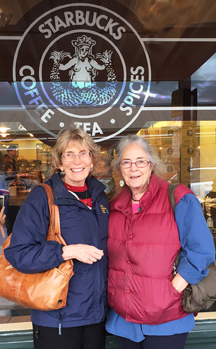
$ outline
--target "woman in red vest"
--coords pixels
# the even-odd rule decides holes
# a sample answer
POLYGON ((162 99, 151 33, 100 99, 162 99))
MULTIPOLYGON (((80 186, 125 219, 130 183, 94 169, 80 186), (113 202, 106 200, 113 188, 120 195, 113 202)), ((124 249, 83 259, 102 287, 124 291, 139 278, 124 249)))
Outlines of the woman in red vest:
POLYGON ((194 315, 185 312, 182 307, 183 292, 188 283, 195 284, 208 274, 206 267, 215 260, 215 252, 213 239, 205 221, 200 204, 191 190, 182 185, 178 185, 178 195, 175 194, 176 204, 174 216, 168 195, 168 182, 161 180, 157 174, 162 167, 160 159, 153 155, 151 148, 147 141, 143 137, 133 135, 123 138, 118 145, 117 156, 112 165, 121 173, 123 187, 122 191, 112 199, 110 206, 109 235, 108 244, 109 271, 108 276, 108 298, 110 309, 106 327, 107 331, 119 336, 121 349, 183 349, 189 332, 195 327, 194 315), (182 249, 177 275, 173 278, 173 263, 181 247, 182 249))

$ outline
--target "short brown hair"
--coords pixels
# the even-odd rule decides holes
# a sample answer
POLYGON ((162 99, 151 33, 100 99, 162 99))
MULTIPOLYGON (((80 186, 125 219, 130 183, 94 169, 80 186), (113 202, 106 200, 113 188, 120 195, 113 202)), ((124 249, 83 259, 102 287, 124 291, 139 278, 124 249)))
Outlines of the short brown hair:
POLYGON ((53 173, 57 173, 59 169, 59 167, 62 163, 62 155, 67 146, 70 141, 73 141, 81 143, 86 143, 88 146, 92 154, 92 158, 93 164, 94 165, 99 161, 100 155, 100 148, 86 132, 81 129, 76 129, 72 128, 74 129, 64 129, 59 132, 55 146, 53 147, 51 168, 53 173))

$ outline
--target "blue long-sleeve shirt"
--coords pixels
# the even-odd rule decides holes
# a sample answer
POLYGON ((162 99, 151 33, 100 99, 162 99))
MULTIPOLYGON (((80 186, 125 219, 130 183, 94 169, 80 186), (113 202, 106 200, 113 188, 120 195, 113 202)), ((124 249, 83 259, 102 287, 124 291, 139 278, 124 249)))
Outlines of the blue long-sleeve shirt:
MULTIPOLYGON (((178 228, 180 241, 182 248, 179 265, 177 269, 180 275, 188 282, 192 284, 198 283, 202 278, 208 274, 207 266, 215 261, 215 251, 213 239, 202 212, 201 206, 197 198, 191 194, 186 194, 175 207, 175 218, 178 228)), ((128 322, 114 311, 113 309, 110 309, 108 315, 106 326, 107 331, 115 335, 127 338, 135 342, 141 342, 145 337, 145 335, 171 335, 189 332, 194 328, 195 324, 194 315, 190 314, 183 318, 162 324, 156 325, 137 324, 128 322)))

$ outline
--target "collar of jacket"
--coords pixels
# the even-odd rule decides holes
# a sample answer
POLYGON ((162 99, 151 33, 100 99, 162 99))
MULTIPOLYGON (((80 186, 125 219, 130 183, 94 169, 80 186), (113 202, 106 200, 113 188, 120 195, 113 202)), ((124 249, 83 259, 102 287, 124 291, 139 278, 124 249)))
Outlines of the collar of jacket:
MULTIPOLYGON (((140 204, 141 210, 145 210, 146 209, 157 194, 161 186, 161 184, 162 180, 158 177, 152 173, 149 185, 147 190, 143 196, 140 200, 140 204)), ((110 204, 110 211, 113 207, 116 210, 127 211, 129 214, 132 210, 131 199, 131 192, 128 186, 125 186, 117 198, 114 197, 110 204)))
MULTIPOLYGON (((65 186, 61 178, 58 173, 57 174, 53 174, 51 178, 45 183, 49 184, 53 189, 54 193, 54 203, 59 205, 63 204, 64 205, 65 204, 65 200, 67 200, 67 204, 69 204, 68 199, 71 203, 72 204, 77 203, 77 199, 72 195, 68 191, 65 187, 65 186)), ((94 203, 98 196, 99 195, 104 192, 105 188, 104 184, 103 184, 97 180, 92 176, 93 177, 87 177, 86 182, 88 188, 92 198, 92 203, 94 203)))

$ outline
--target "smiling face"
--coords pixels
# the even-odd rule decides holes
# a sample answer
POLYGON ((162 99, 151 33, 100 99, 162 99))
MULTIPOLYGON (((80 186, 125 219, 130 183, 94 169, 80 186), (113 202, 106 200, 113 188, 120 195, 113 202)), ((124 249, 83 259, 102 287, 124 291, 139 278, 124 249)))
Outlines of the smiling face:
MULTIPOLYGON (((132 164, 130 168, 125 169, 121 168, 121 172, 124 180, 126 184, 130 187, 131 190, 133 195, 138 194, 144 193, 148 185, 147 182, 151 175, 152 170, 153 166, 150 162, 147 166, 148 167, 141 168, 137 168, 136 164, 132 164)), ((149 159, 146 152, 143 150, 141 145, 137 143, 133 143, 135 144, 130 144, 124 148, 121 159, 121 161, 126 160, 133 162, 137 161, 138 160, 145 160, 149 161, 149 159)))
MULTIPOLYGON (((59 165, 60 170, 65 172, 64 182, 65 182, 73 186, 84 186, 85 182, 86 179, 90 171, 92 167, 93 169, 93 164, 91 156, 89 155, 86 160, 80 159, 78 155, 73 159, 70 161, 65 161, 64 157, 60 166, 59 165)), ((63 154, 68 153, 74 153, 72 154, 77 155, 81 152, 85 152, 89 154, 90 149, 86 143, 82 143, 77 141, 70 141, 64 151, 63 154)))

